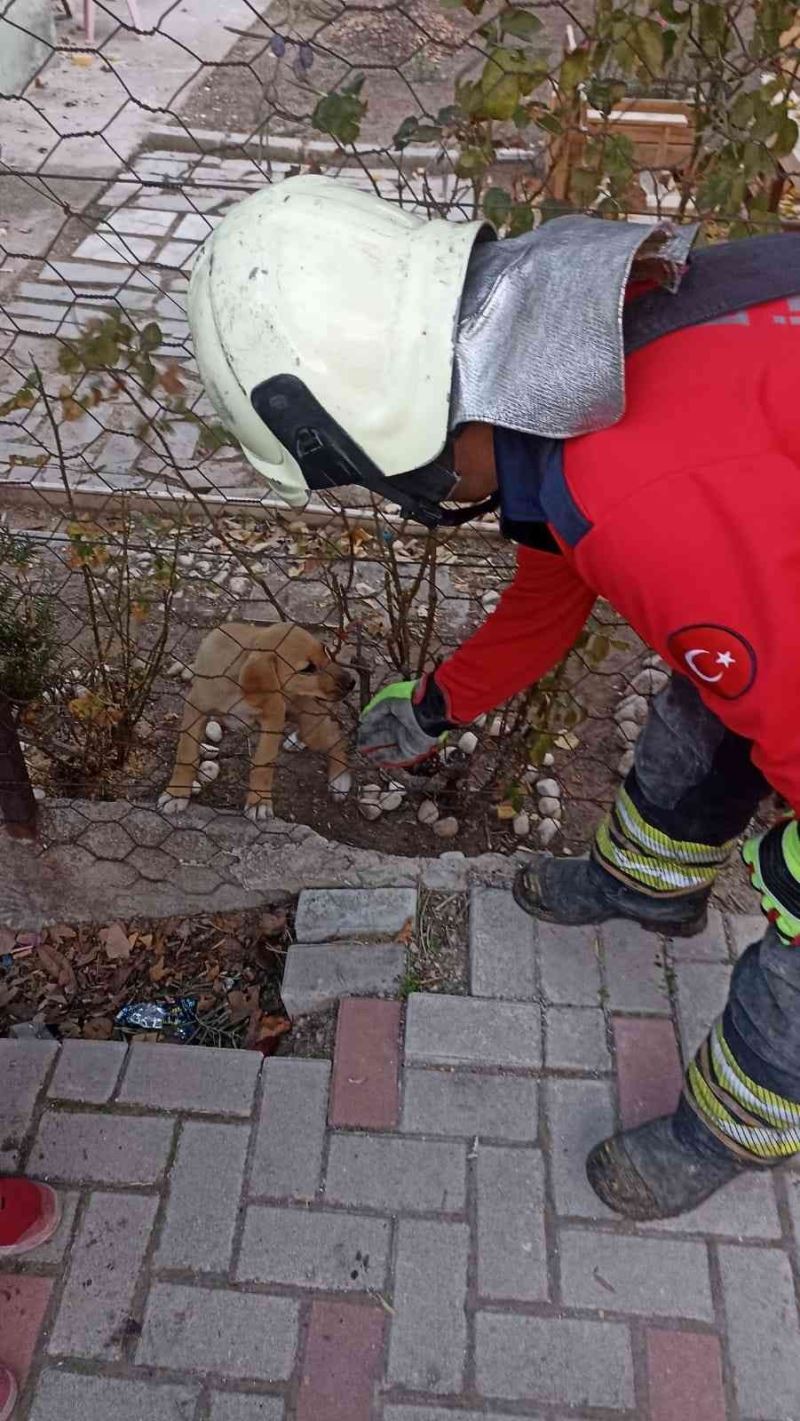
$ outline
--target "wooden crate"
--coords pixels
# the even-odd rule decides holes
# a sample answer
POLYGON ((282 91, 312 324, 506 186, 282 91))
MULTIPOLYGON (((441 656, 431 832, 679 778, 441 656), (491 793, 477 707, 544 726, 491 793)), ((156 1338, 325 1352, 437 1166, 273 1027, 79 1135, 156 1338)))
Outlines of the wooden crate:
POLYGON ((589 140, 607 134, 619 134, 632 142, 636 168, 658 173, 682 167, 691 155, 694 133, 692 107, 684 101, 628 97, 615 104, 607 117, 599 111, 582 104, 576 118, 576 123, 566 138, 556 140, 551 150, 552 172, 550 189, 554 197, 564 199, 568 198, 571 172, 581 164, 586 144, 589 140))

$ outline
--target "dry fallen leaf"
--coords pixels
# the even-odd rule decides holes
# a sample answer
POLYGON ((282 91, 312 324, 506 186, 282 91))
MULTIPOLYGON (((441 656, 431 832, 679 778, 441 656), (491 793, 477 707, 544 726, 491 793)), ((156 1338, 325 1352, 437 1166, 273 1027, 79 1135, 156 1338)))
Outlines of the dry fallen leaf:
POLYGON ((71 965, 65 957, 53 947, 43 944, 37 950, 38 958, 45 971, 62 987, 72 993, 76 991, 77 984, 74 972, 71 965))
POLYGON ((414 932, 414 925, 413 921, 410 917, 405 923, 396 937, 396 941, 404 944, 408 944, 413 940, 414 932))
POLYGON ((108 927, 101 930, 99 934, 99 938, 105 949, 107 958, 112 961, 123 960, 129 958, 131 950, 131 942, 121 924, 113 923, 108 927))
POLYGON ((496 810, 497 818, 502 821, 515 819, 517 812, 514 805, 507 801, 504 801, 496 806, 496 810))
POLYGON ((286 1017, 271 1015, 253 1014, 244 1042, 245 1049, 259 1049, 264 1056, 271 1056, 277 1051, 281 1038, 292 1030, 292 1022, 286 1017))
POLYGON ((260 915, 258 922, 260 932, 269 937, 277 937, 285 931, 287 924, 287 916, 285 910, 276 910, 271 912, 265 912, 260 915))
POLYGON ((93 62, 93 56, 90 54, 77 52, 70 55, 70 59, 71 63, 79 67, 90 67, 93 62))

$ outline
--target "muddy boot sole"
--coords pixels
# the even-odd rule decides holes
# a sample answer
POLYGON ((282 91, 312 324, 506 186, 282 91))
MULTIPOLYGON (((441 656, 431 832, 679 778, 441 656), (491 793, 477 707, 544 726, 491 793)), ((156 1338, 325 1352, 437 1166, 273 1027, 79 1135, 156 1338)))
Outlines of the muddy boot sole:
POLYGON ((706 929, 708 917, 707 906, 695 918, 682 921, 671 921, 647 918, 646 914, 638 913, 620 902, 603 905, 599 903, 584 915, 572 914, 568 917, 546 908, 528 889, 526 877, 528 870, 523 868, 516 873, 512 886, 512 894, 517 905, 530 916, 545 922, 567 926, 577 926, 602 923, 616 919, 623 919, 637 922, 646 929, 670 938, 690 938, 698 935, 706 929))

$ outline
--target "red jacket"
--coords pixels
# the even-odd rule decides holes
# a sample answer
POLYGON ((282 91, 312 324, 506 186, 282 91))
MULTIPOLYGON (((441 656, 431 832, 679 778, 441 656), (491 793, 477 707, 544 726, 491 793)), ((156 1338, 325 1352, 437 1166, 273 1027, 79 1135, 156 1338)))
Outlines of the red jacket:
POLYGON ((626 414, 613 428, 564 443, 564 476, 571 496, 592 527, 572 549, 561 543, 563 556, 519 548, 516 575, 495 612, 437 671, 437 681, 448 696, 452 718, 466 722, 539 679, 571 648, 597 596, 604 596, 669 665, 692 679, 704 701, 726 727, 753 742, 752 758, 771 784, 800 813, 800 299, 763 304, 719 323, 682 330, 648 346, 628 358, 626 414))

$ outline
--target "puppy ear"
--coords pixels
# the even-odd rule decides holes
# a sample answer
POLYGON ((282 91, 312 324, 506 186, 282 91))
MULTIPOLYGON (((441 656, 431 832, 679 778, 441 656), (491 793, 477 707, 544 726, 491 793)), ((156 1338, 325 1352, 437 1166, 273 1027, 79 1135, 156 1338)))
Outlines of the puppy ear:
POLYGON ((281 690, 281 684, 278 672, 278 654, 273 649, 251 653, 244 662, 240 677, 241 690, 249 700, 257 700, 262 697, 271 695, 281 690))

